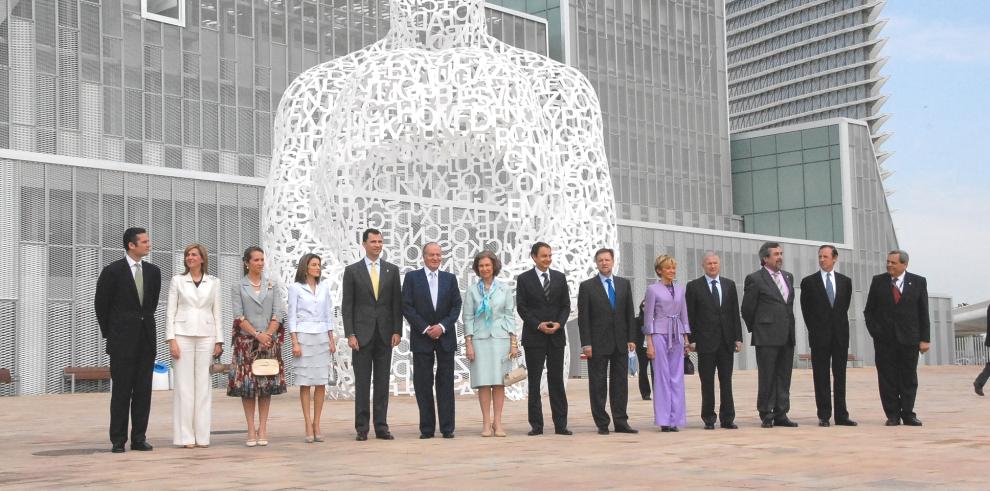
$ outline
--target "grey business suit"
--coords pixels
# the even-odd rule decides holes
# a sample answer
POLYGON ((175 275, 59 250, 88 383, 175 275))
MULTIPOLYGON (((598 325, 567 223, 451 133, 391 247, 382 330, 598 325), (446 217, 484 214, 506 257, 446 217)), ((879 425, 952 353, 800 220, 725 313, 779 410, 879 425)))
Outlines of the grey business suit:
POLYGON ((745 278, 744 295, 741 306, 741 314, 747 326, 748 331, 752 333, 751 342, 755 346, 758 368, 758 389, 757 406, 761 419, 765 422, 770 418, 779 421, 786 419, 789 408, 789 396, 795 339, 795 321, 793 306, 795 296, 793 274, 780 270, 788 289, 787 299, 783 298, 779 289, 768 271, 762 267, 745 278))
POLYGON ((358 434, 368 434, 370 413, 369 398, 373 378, 374 382, 374 423, 376 435, 380 436, 390 433, 387 421, 388 395, 391 366, 392 348, 391 339, 393 334, 402 335, 402 303, 400 279, 398 267, 379 258, 379 296, 375 298, 367 265, 363 256, 359 261, 346 267, 343 275, 341 307, 345 336, 356 336, 360 349, 352 352, 352 362, 355 378, 355 428, 358 434))
POLYGON ((283 307, 285 300, 277 284, 272 281, 267 277, 263 276, 261 282, 262 287, 260 292, 256 295, 247 275, 241 277, 241 281, 231 287, 232 313, 235 319, 242 317, 257 331, 265 331, 271 319, 276 319, 281 323, 284 315, 283 307))

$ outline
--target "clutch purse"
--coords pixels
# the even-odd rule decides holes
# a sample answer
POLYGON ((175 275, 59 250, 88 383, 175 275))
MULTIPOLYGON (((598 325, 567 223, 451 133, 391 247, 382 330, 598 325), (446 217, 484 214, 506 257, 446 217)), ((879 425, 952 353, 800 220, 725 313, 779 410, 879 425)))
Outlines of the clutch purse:
POLYGON ((225 373, 229 371, 231 365, 227 364, 221 363, 219 357, 215 357, 212 364, 210 366, 210 374, 216 374, 225 373))
POLYGON ((526 368, 520 364, 512 369, 503 376, 503 384, 506 386, 510 386, 515 384, 523 380, 527 379, 528 374, 526 368))
POLYGON ((334 353, 331 353, 330 358, 328 378, 328 386, 335 386, 338 384, 339 378, 337 371, 336 362, 334 353))
POLYGON ((278 360, 271 358, 262 358, 259 356, 263 353, 270 356, 267 351, 255 351, 255 358, 251 366, 251 371, 254 376, 275 376, 279 374, 279 365, 278 360))

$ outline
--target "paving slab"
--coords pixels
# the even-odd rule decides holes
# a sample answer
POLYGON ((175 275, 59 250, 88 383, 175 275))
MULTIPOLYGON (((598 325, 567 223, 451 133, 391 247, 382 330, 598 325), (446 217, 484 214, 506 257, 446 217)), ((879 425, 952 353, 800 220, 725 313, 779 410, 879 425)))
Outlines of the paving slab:
MULTIPOLYGON (((171 392, 154 393, 149 438, 155 451, 111 454, 107 436, 109 393, 0 397, 3 430, 0 439, 0 488, 21 489, 80 488, 151 489, 327 489, 331 488, 478 489, 806 489, 811 490, 896 489, 989 490, 985 456, 990 448, 990 399, 974 395, 971 384, 980 367, 921 367, 917 411, 924 427, 884 427, 874 368, 851 368, 848 372, 848 406, 859 427, 817 427, 810 369, 794 369, 791 416, 801 427, 761 429, 755 408, 756 371, 738 371, 733 375, 739 430, 704 430, 699 417, 700 398, 698 376, 687 376, 689 426, 678 433, 659 433, 652 424, 652 402, 641 400, 631 378, 630 423, 641 433, 597 435, 590 413, 586 380, 571 379, 568 386, 570 437, 548 434, 529 438, 525 401, 507 401, 504 415, 507 438, 480 438, 480 409, 474 396, 457 397, 457 438, 419 441, 417 405, 411 396, 392 397, 388 414, 395 441, 353 441, 353 401, 327 401, 323 421, 324 443, 304 444, 303 422, 296 389, 273 399, 267 447, 245 448, 245 423, 240 401, 216 390, 213 397, 213 438, 209 449, 174 448, 171 444, 171 392)), ((549 425, 549 404, 543 401, 549 425)))

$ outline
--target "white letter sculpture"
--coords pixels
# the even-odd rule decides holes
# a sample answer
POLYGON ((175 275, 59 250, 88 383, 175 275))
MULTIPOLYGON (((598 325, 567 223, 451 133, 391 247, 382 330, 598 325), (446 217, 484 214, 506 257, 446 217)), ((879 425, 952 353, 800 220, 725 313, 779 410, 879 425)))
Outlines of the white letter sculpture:
MULTIPOLYGON (((512 284, 516 275, 534 266, 529 256, 531 244, 543 240, 555 248, 553 267, 567 273, 573 298, 579 281, 594 274, 593 251, 617 243, 613 192, 604 148, 600 104, 588 80, 578 70, 537 54, 510 46, 486 34, 483 0, 391 0, 389 35, 371 46, 307 70, 291 83, 283 96, 276 118, 272 167, 264 196, 262 233, 271 271, 285 282, 291 281, 297 259, 307 251, 320 254, 339 306, 341 274, 345 265, 361 257, 360 233, 369 226, 383 231, 388 259, 407 271, 421 266, 420 245, 437 240, 445 251, 444 267, 457 275, 462 288, 477 281, 471 268, 474 255, 485 248, 496 252, 504 263, 502 278, 512 284)), ((412 393, 408 345, 404 340, 393 361, 392 393, 412 393)), ((353 395, 353 378, 337 309, 340 381, 334 397, 353 395)), ((470 392, 467 360, 458 357, 455 386, 460 393, 470 392)), ((525 396, 525 382, 509 389, 510 398, 525 396)))

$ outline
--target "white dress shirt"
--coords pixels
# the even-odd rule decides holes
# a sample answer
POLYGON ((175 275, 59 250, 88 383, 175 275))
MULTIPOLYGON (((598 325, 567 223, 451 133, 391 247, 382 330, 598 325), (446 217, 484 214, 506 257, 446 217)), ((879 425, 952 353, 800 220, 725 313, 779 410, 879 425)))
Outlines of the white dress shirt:
POLYGON ((705 275, 706 281, 706 285, 710 293, 712 288, 712 281, 716 281, 714 287, 718 292, 719 304, 721 307, 723 300, 724 296, 721 287, 720 276, 712 277, 705 275))
POLYGON ((550 281, 549 270, 550 272, 549 267, 546 271, 541 271, 538 267, 534 267, 534 271, 535 271, 539 279, 542 288, 543 285, 544 287, 544 279, 543 275, 547 273, 546 281, 548 282, 550 281))
POLYGON ((333 305, 331 295, 330 282, 325 280, 317 283, 315 292, 306 284, 295 282, 290 285, 288 291, 288 307, 286 327, 288 332, 317 334, 333 331, 332 314, 333 305))
POLYGON ((836 285, 834 269, 832 272, 828 272, 820 270, 821 279, 827 291, 828 277, 831 276, 832 278, 833 291, 837 290, 836 289, 836 285))
MULTIPOLYGON (((128 254, 125 254, 125 258, 128 263, 130 270, 132 274, 132 278, 136 278, 137 265, 142 263, 143 259, 138 261, 134 261, 128 254)), ((142 266, 143 269, 143 263, 142 266)))
MULTIPOLYGON (((435 271, 432 271, 428 268, 424 267, 423 270, 426 276, 430 292, 432 303, 434 310, 437 308, 439 277, 439 270, 435 271)), ((425 335, 430 327, 428 326, 421 332, 425 335)), ((445 327, 441 324, 440 326, 443 334, 446 332, 445 327)))
POLYGON ((903 293, 904 279, 905 273, 902 273, 900 276, 896 277, 896 280, 894 280, 894 285, 895 283, 897 287, 900 292, 903 293))

